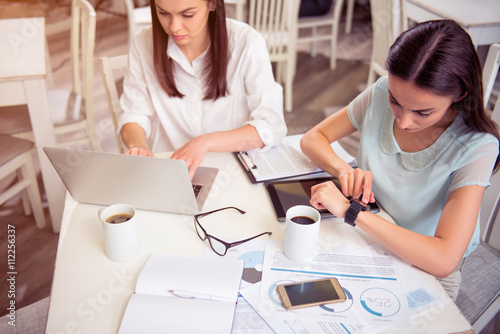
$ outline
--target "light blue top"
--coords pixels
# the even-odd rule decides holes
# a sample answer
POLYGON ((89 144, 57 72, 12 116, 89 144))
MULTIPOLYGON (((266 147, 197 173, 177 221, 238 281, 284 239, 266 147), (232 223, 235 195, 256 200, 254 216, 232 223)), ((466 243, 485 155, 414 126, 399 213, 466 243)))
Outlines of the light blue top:
MULTIPOLYGON (((499 144, 496 138, 490 134, 476 132, 465 125, 462 115, 458 115, 454 121, 431 146, 419 152, 409 153, 402 151, 395 139, 393 131, 394 117, 388 101, 388 77, 382 77, 349 104, 348 113, 352 125, 361 132, 358 160, 359 167, 372 172, 373 176, 372 188, 376 199, 401 227, 426 235, 433 236, 449 193, 463 186, 476 185, 488 187, 491 173, 499 151, 499 144)), ((464 256, 468 256, 477 246, 479 242, 480 225, 479 216, 475 231, 464 256)))

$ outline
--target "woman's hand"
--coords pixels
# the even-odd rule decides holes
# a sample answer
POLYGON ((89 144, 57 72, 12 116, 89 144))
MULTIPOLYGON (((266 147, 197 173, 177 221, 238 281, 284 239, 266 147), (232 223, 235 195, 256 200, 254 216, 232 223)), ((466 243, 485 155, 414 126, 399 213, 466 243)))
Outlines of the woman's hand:
POLYGON ((204 157, 207 152, 226 152, 245 151, 265 146, 256 129, 251 125, 247 124, 239 128, 231 130, 208 133, 193 139, 174 152, 171 158, 185 161, 189 169, 189 173, 192 180, 198 166, 200 165, 204 157))
POLYGON ((197 168, 201 163, 205 155, 208 151, 208 140, 206 135, 203 135, 194 139, 190 141, 174 152, 171 158, 185 161, 187 165, 191 179, 193 179, 193 177, 197 168))
POLYGON ((150 157, 154 157, 154 155, 148 147, 133 147, 129 149, 129 151, 125 154, 129 155, 144 156, 150 157))
POLYGON ((146 133, 142 127, 136 123, 125 123, 121 130, 121 137, 124 143, 128 147, 129 151, 125 154, 130 155, 143 156, 154 157, 154 155, 150 149, 147 143, 146 133))
POLYGON ((343 218, 350 205, 350 201, 339 191, 337 187, 332 181, 328 181, 314 186, 311 189, 311 197, 310 204, 317 209, 321 210, 326 209, 339 218, 343 218))
POLYGON ((351 196, 353 198, 359 199, 360 196, 363 195, 361 200, 366 204, 370 202, 375 202, 374 194, 371 189, 372 181, 372 173, 358 168, 359 169, 346 169, 340 170, 339 175, 339 179, 343 195, 347 197, 351 196))

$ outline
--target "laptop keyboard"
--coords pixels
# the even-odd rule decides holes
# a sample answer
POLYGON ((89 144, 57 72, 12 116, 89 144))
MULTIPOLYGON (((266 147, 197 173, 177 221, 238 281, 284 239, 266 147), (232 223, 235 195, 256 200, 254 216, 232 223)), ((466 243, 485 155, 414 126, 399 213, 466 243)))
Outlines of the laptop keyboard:
POLYGON ((197 185, 193 184, 192 187, 193 185, 193 190, 196 198, 197 198, 202 188, 202 185, 197 185))

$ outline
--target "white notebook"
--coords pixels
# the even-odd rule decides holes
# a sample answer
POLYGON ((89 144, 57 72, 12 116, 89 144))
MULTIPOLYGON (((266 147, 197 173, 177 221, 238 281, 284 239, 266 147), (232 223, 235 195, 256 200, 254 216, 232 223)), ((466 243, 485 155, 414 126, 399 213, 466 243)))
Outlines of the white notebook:
POLYGON ((146 333, 150 334, 161 333, 230 333, 243 270, 243 261, 226 259, 172 256, 161 254, 153 254, 146 263, 139 276, 134 294, 128 304, 118 334, 146 333), (192 296, 197 296, 197 298, 188 298, 192 296))

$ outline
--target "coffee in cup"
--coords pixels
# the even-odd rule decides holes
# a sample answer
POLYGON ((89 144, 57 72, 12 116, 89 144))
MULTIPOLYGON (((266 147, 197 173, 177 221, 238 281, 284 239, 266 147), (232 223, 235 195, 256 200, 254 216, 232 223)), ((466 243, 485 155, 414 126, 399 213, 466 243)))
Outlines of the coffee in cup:
POLYGON ((118 224, 123 223, 131 219, 132 217, 133 216, 127 213, 117 213, 119 214, 115 214, 105 219, 106 224, 107 223, 114 224, 118 224))
POLYGON ((291 217, 291 221, 298 224, 305 225, 314 224, 316 221, 310 217, 306 216, 297 216, 292 218, 291 217))

